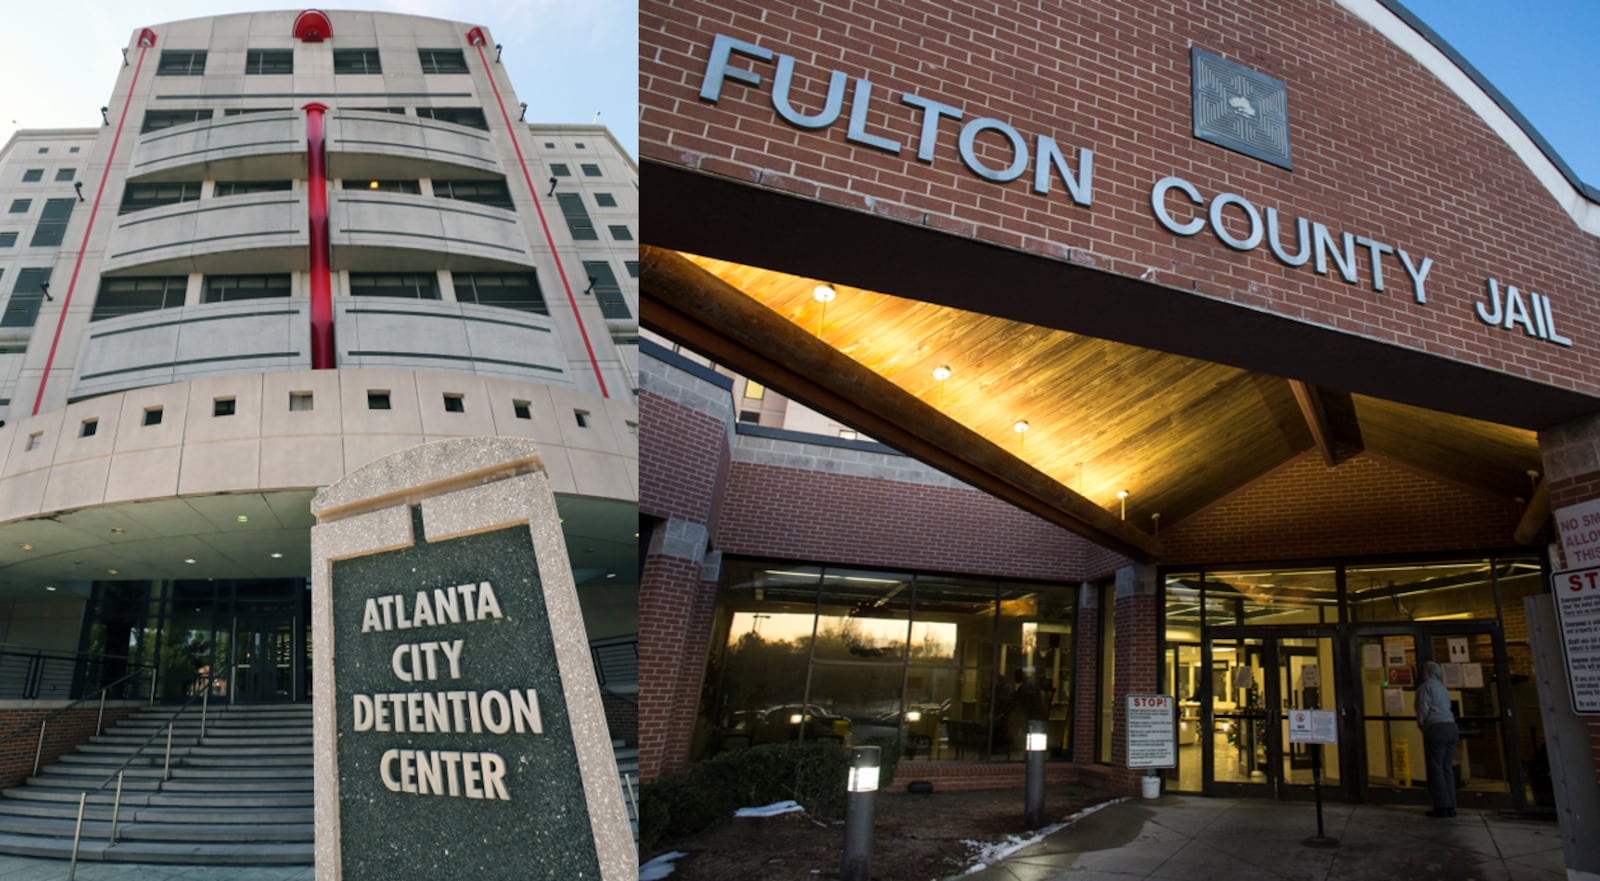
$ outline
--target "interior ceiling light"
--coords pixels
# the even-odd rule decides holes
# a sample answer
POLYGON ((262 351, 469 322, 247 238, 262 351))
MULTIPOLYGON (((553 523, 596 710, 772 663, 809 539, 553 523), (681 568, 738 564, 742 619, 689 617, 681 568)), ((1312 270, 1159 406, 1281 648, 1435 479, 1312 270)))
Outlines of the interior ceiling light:
POLYGON ((48 591, 56 591, 57 587, 52 585, 48 585, 44 588, 48 591))
POLYGON ((280 552, 272 552, 269 556, 274 559, 281 559, 284 555, 280 552))
POLYGON ((120 570, 114 568, 106 570, 108 574, 112 575, 116 575, 120 574, 120 570))
POLYGON ((249 522, 249 517, 246 515, 237 515, 235 519, 239 523, 243 524, 249 522))
POLYGON ((375 190, 379 189, 380 184, 378 180, 374 180, 369 182, 369 189, 375 190))
POLYGON ((616 572, 608 572, 605 576, 606 579, 614 579, 618 576, 616 572))
POLYGON ((187 564, 194 565, 197 561, 193 558, 185 558, 184 561, 187 564))
POLYGON ((24 543, 19 545, 19 548, 24 551, 29 551, 33 550, 33 546, 30 544, 24 543))
POLYGON ((112 527, 110 532, 115 535, 120 535, 125 534, 125 529, 120 527, 112 527))

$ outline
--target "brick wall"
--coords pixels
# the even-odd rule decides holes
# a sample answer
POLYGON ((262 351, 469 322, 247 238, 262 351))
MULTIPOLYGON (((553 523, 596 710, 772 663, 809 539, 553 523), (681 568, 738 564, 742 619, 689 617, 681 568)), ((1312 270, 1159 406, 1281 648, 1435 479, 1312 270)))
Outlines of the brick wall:
MULTIPOLYGON (((1116 633, 1112 765, 1114 772, 1111 779, 1122 794, 1137 795, 1140 791, 1139 779, 1147 772, 1127 769, 1126 716, 1128 694, 1157 694, 1161 646, 1156 626, 1158 610, 1155 593, 1143 593, 1132 596, 1119 596, 1116 600, 1116 633)), ((1145 578, 1153 577, 1153 571, 1145 570, 1145 578)))
MULTIPOLYGON (((1479 322, 1472 309, 1490 277, 1553 297, 1560 332, 1578 341, 1600 338, 1600 299, 1581 295, 1600 288, 1600 251, 1503 140, 1419 62, 1336 1, 1304 0, 1241 7, 1226 0, 1101 0, 988 10, 932 0, 837 0, 795 5, 754 5, 738 0, 669 0, 641 9, 641 154, 647 187, 651 166, 689 169, 913 226, 939 230, 1136 279, 1147 274, 1173 292, 1260 311, 1592 394, 1600 373, 1600 346, 1563 347, 1479 322), (1358 283, 1279 263, 1264 244, 1244 254, 1230 250, 1208 230, 1190 238, 1171 234, 1152 219, 1151 184, 1170 174, 1181 174, 1206 197, 1236 191, 1254 205, 1372 238, 1434 260, 1425 303, 1417 303, 1398 258, 1384 257, 1386 289, 1375 293, 1365 251, 1358 250, 1358 283), (1281 169, 1193 138, 1189 47, 1196 46, 1287 82, 1294 171, 1281 169), (876 90, 864 116, 866 132, 899 142, 896 154, 846 139, 854 99, 847 89, 839 122, 811 131, 784 123, 773 107, 774 63, 736 55, 728 67, 761 75, 758 86, 727 79, 715 104, 698 97, 716 33, 795 57, 791 103, 800 113, 816 113, 824 104, 831 70, 870 80, 876 90), (1005 185, 981 179, 957 156, 959 127, 977 117, 995 117, 1014 126, 1033 148, 1034 135, 1054 136, 1076 169, 1078 147, 1095 151, 1092 206, 1075 204, 1058 178, 1047 196, 1033 192, 1033 169, 1005 185), (930 162, 916 160, 923 116, 897 99, 907 91, 959 107, 964 121, 943 120, 930 162)), ((991 131, 978 137, 977 157, 992 168, 1009 165, 1014 151, 991 131)), ((1180 222, 1198 213, 1186 200, 1168 199, 1180 222)), ((1347 365, 1376 386, 1390 378, 1347 365)))
MULTIPOLYGON (((51 708, 38 709, 0 709, 0 734, 6 734, 28 725, 30 729, 0 745, 0 789, 18 786, 33 773, 35 754, 39 744, 37 722, 57 711, 51 708)), ((41 768, 52 763, 61 755, 70 752, 94 735, 99 714, 99 703, 91 702, 50 719, 45 728, 44 748, 39 763, 41 768)), ((122 719, 134 713, 136 708, 107 706, 104 716, 104 727, 109 728, 122 719)), ((90 781, 98 785, 98 779, 90 781)))
POLYGON ((719 529, 720 548, 727 553, 854 565, 1059 581, 1079 581, 1087 541, 975 489, 924 485, 735 461, 733 465, 719 529))
POLYGON ((666 518, 675 518, 710 526, 716 523, 716 507, 729 463, 729 421, 690 408, 649 391, 640 390, 639 399, 640 416, 639 443, 641 454, 639 467, 640 513, 666 518))
POLYGON ((1512 500, 1491 498, 1370 455, 1360 455, 1329 470, 1315 452, 1304 453, 1160 533, 1167 561, 1176 565, 1416 552, 1510 546, 1522 509, 1512 500))

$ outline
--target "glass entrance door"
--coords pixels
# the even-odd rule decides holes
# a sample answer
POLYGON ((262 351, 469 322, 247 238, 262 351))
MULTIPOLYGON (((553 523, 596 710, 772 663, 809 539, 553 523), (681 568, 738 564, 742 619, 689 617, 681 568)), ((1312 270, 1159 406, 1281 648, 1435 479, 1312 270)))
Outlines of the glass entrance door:
POLYGON ((233 678, 232 701, 239 703, 290 702, 299 699, 296 690, 300 678, 298 666, 301 653, 297 644, 299 629, 294 617, 236 618, 233 639, 233 678))
MULTIPOLYGON (((1294 709, 1334 709, 1336 705, 1334 642, 1332 635, 1278 633, 1257 635, 1248 628, 1216 628, 1205 643, 1204 662, 1208 667, 1210 719, 1201 719, 1200 735, 1207 794, 1283 798, 1311 798, 1313 778, 1311 746, 1289 743, 1287 714, 1294 709)), ((1340 787, 1338 746, 1326 746, 1321 756, 1324 791, 1340 787)))

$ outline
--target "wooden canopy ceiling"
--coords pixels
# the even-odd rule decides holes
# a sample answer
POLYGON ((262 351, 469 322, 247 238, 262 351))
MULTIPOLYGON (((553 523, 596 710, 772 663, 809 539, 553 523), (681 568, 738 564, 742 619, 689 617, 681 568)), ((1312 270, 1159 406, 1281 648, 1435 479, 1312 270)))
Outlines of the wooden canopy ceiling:
MULTIPOLYGON (((1147 533, 1173 524, 1299 454, 1316 448, 1330 468, 1363 450, 1450 482, 1511 499, 1533 496, 1528 472, 1542 467, 1534 432, 1323 388, 1213 363, 841 285, 834 300, 824 305, 812 295, 818 280, 722 261, 685 255, 693 265, 772 311, 797 328, 1041 473, 1113 517, 1121 514, 1118 491, 1128 492, 1126 525, 1147 533), (941 383, 933 372, 943 365, 951 375, 941 383), (1014 429, 1020 419, 1029 423, 1025 434, 1014 429)), ((755 377, 797 398, 798 392, 759 374, 755 377)), ((646 322, 653 302, 646 284, 646 322)))

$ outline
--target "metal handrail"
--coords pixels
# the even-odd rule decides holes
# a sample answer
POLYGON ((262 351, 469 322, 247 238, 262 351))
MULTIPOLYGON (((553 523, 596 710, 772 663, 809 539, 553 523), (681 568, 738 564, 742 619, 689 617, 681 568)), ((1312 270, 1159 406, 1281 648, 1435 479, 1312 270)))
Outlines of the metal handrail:
POLYGON ((98 695, 102 703, 102 720, 105 694, 112 688, 142 673, 143 669, 130 672, 116 680, 101 687, 98 692, 78 699, 37 720, 26 724, 0 737, 0 745, 31 730, 36 726, 44 727, 47 722, 87 701, 92 700, 98 695))
MULTIPOLYGON (((193 695, 167 718, 165 728, 159 727, 125 760, 123 764, 106 776, 92 791, 100 792, 121 772, 130 766, 133 760, 140 757, 144 749, 159 735, 166 733, 168 737, 168 757, 170 761, 170 743, 172 726, 180 715, 192 705, 197 698, 204 697, 207 702, 216 678, 215 668, 206 676, 206 684, 203 692, 193 695)), ((203 718, 201 738, 204 738, 204 720, 203 718)))

